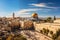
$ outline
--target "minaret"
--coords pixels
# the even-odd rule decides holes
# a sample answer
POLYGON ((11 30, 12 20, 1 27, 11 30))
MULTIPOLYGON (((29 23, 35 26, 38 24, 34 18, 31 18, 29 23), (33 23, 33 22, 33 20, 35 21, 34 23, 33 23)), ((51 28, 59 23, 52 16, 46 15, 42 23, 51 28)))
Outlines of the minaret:
POLYGON ((13 18, 15 18, 15 13, 13 11, 13 18))

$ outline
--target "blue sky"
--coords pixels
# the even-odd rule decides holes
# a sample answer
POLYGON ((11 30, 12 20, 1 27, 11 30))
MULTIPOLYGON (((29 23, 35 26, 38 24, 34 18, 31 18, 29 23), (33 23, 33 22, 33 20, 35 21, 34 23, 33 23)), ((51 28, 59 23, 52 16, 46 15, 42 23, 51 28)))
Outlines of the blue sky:
POLYGON ((12 16, 13 11, 16 15, 16 16, 20 16, 25 17, 31 16, 31 14, 35 12, 38 13, 39 16, 44 17, 51 16, 55 16, 60 17, 60 7, 59 3, 60 5, 60 0, 0 0, 0 16, 8 16, 6 17, 11 16, 12 16))

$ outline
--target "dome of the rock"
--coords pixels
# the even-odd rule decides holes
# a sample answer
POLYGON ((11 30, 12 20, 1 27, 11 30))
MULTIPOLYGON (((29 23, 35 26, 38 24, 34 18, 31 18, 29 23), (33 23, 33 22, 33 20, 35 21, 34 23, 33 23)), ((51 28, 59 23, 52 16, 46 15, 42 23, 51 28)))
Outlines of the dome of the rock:
POLYGON ((38 16, 38 14, 37 13, 33 13, 32 16, 33 18, 37 18, 38 16))

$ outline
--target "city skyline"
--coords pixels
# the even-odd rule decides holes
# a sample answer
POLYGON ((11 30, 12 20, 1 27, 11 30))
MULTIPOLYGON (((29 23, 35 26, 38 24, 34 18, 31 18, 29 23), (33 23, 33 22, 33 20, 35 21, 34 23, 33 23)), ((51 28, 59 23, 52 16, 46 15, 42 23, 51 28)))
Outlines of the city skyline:
POLYGON ((28 0, 30 1, 26 0, 0 0, 0 16, 8 16, 6 17, 12 16, 13 12, 14 12, 16 16, 28 17, 32 16, 30 15, 35 12, 38 13, 39 16, 44 17, 51 16, 55 16, 60 17, 60 4, 59 6, 60 1, 58 0, 28 0))

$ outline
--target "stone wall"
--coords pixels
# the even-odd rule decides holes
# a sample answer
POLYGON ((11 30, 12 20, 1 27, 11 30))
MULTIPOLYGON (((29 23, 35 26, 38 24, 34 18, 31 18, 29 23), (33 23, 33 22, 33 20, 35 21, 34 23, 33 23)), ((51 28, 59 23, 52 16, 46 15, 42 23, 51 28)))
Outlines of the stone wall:
POLYGON ((57 30, 60 29, 60 23, 38 23, 40 24, 34 23, 35 29, 35 30, 39 31, 43 29, 43 28, 48 29, 51 31, 53 31, 53 33, 56 33, 57 30))

